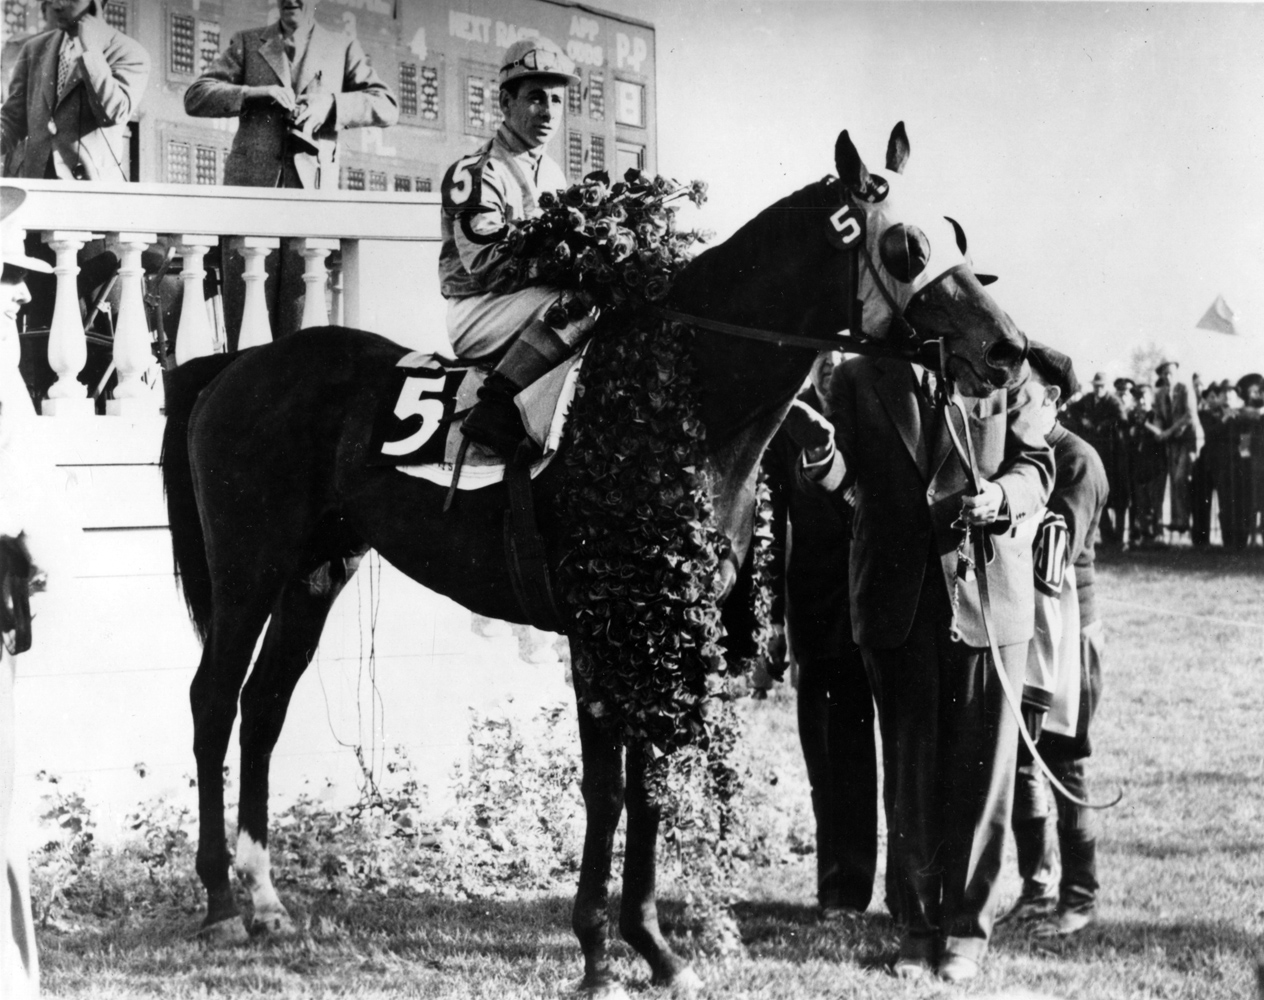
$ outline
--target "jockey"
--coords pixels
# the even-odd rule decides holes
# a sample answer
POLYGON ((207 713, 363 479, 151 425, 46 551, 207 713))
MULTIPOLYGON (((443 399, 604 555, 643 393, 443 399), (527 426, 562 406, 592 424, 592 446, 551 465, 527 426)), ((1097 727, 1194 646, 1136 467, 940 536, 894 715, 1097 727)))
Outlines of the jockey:
POLYGON ((568 183, 559 165, 545 153, 547 142, 561 126, 568 84, 580 82, 572 62, 550 39, 521 39, 506 50, 500 74, 499 107, 505 119, 491 141, 449 167, 442 182, 442 243, 439 265, 442 295, 448 300, 447 327, 457 357, 498 362, 479 393, 479 401, 466 416, 463 431, 471 439, 509 457, 526 434, 513 398, 524 388, 571 355, 596 321, 593 311, 555 326, 546 317, 564 296, 557 287, 523 284, 507 265, 511 257, 504 241, 509 225, 538 214, 539 194, 564 189, 568 183))

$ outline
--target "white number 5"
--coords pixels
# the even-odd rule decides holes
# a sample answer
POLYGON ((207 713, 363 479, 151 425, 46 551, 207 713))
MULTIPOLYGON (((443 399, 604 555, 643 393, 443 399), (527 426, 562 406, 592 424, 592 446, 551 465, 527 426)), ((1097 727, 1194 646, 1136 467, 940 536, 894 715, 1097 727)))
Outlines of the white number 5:
POLYGON ((434 384, 432 379, 407 377, 394 408, 394 414, 401 422, 414 415, 421 416, 421 426, 416 432, 401 440, 384 442, 380 451, 385 455, 395 457, 408 454, 418 449, 432 437, 438 428, 444 413, 443 399, 434 397, 421 398, 422 391, 434 384))
POLYGON ((856 242, 863 234, 863 229, 856 214, 850 205, 845 204, 832 215, 829 220, 839 242, 846 247, 856 242))
POLYGON ((473 179, 470 169, 480 159, 479 155, 461 160, 454 166, 447 194, 448 201, 454 205, 460 205, 467 201, 473 189, 473 179))

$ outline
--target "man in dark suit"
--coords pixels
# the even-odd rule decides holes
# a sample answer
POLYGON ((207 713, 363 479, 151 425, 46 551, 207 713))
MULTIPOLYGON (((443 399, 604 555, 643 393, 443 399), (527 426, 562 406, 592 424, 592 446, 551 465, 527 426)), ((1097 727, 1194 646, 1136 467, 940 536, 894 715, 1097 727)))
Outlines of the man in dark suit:
POLYGON ((147 52, 137 42, 106 24, 98 12, 97 0, 51 0, 46 6, 53 29, 31 37, 20 50, 3 107, 0 137, 8 177, 124 182, 130 180, 126 168, 128 124, 144 93, 151 66, 147 52))
MULTIPOLYGON (((816 823, 817 897, 821 916, 828 920, 866 910, 872 894, 877 854, 877 774, 873 700, 859 648, 852 639, 848 586, 851 508, 807 487, 795 475, 800 451, 784 427, 772 440, 763 463, 774 499, 774 512, 783 511, 789 528, 785 572, 785 622, 790 651, 798 670, 797 721, 816 823)), ((810 384, 797 399, 818 413, 823 412, 825 387, 842 354, 828 351, 813 366, 810 384)))
MULTIPOLYGON (((226 185, 336 190, 339 184, 338 141, 342 129, 391 126, 399 119, 396 96, 378 76, 357 39, 327 30, 314 21, 318 0, 276 0, 281 17, 275 24, 235 33, 225 53, 184 93, 185 112, 194 117, 238 117, 240 121, 225 167, 226 185)), ((266 298, 273 311, 274 334, 281 335, 297 329, 301 315, 303 262, 294 240, 283 240, 279 280, 270 256, 266 298)), ((228 255, 230 272, 224 286, 230 343, 235 344, 241 311, 240 259, 228 255)))
POLYGON ((895 973, 912 979, 935 971, 949 982, 975 977, 989 941, 997 900, 997 882, 1012 802, 1018 729, 992 671, 1003 668, 1016 691, 1022 686, 1033 623, 1032 536, 1055 477, 1051 450, 1032 422, 1036 401, 1025 386, 965 401, 966 420, 953 410, 935 413, 933 375, 904 361, 860 358, 842 364, 832 378, 827 404, 838 448, 801 428, 814 418, 797 404, 786 420, 804 448, 804 474, 837 496, 844 479, 854 484, 855 509, 850 567, 852 621, 878 707, 884 750, 885 790, 896 915, 904 927, 895 973), (989 532, 993 555, 986 569, 991 602, 989 627, 1003 662, 991 664, 974 568, 960 558, 964 522, 989 532), (967 470, 952 445, 945 419, 972 442, 980 479, 978 495, 967 494, 967 470))

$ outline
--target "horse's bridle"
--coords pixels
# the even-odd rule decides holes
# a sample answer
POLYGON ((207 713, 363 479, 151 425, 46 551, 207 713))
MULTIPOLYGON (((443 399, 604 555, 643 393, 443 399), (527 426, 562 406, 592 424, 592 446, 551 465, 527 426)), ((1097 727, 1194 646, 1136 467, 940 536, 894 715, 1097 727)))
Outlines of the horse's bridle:
MULTIPOLYGON (((927 350, 936 350, 934 364, 939 374, 935 404, 967 477, 967 492, 978 495, 982 481, 970 436, 960 436, 949 411, 957 410, 963 428, 968 426, 967 416, 959 395, 953 389, 948 369, 949 354, 943 338, 921 341, 882 279, 864 238, 855 246, 841 251, 851 256, 847 270, 850 285, 847 295, 851 310, 851 332, 827 338, 798 335, 728 323, 660 307, 657 312, 665 319, 723 334, 782 346, 801 347, 818 351, 841 350, 859 354, 925 363, 927 350), (860 336, 862 304, 858 297, 858 264, 863 259, 878 289, 891 311, 890 337, 881 341, 860 336)), ((979 593, 980 613, 992 663, 1007 704, 1018 725, 1019 734, 1039 769, 1062 796, 1082 808, 1101 809, 1113 807, 1123 798, 1122 790, 1110 802, 1094 803, 1076 796, 1057 778, 1039 752, 1022 716, 1021 702, 1007 676, 991 624, 990 592, 987 577, 987 533, 979 526, 963 525, 966 547, 973 543, 973 565, 979 593)), ((957 263, 914 294, 913 299, 948 276, 968 267, 957 263)), ((1025 359, 1030 344, 1025 334, 1020 360, 1025 359)), ((959 567, 959 577, 966 567, 959 567)))

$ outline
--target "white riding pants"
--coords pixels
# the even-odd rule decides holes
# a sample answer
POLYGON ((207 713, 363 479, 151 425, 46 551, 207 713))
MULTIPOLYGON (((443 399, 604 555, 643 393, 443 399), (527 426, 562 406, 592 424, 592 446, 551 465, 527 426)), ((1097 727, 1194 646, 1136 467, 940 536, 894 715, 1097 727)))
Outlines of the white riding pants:
POLYGON ((531 286, 515 292, 500 294, 489 293, 448 301, 447 326, 450 341, 457 358, 477 360, 493 354, 535 323, 544 323, 544 315, 562 294, 558 288, 547 286, 531 286))

